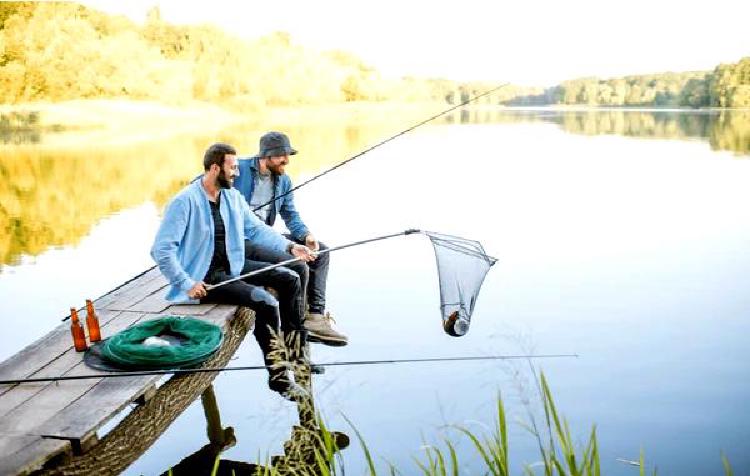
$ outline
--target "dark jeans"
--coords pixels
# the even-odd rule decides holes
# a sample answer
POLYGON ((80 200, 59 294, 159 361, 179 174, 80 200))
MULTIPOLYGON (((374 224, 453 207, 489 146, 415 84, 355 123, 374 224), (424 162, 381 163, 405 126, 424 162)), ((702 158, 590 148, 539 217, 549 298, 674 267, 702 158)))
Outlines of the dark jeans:
MULTIPOLYGON (((254 310, 256 314, 256 322, 254 328, 254 333, 265 357, 270 350, 272 331, 277 332, 282 331, 286 334, 293 330, 302 330, 304 316, 302 284, 298 274, 285 267, 280 267, 272 270, 218 287, 208 291, 207 296, 201 299, 201 303, 213 303, 239 305, 248 307, 254 310), (265 286, 273 288, 278 294, 278 300, 266 290, 265 286)), ((268 266, 269 262, 246 260, 241 273, 244 274, 268 266)), ((230 277, 226 275, 212 277, 211 281, 217 282, 230 277)))
MULTIPOLYGON (((309 263, 298 262, 287 266, 299 275, 307 300, 310 313, 321 313, 325 312, 325 303, 326 285, 330 260, 330 253, 325 253, 320 255, 313 261, 309 263)), ((276 263, 294 258, 291 254, 277 252, 267 248, 258 246, 246 241, 245 246, 245 259, 276 263)), ((287 238, 300 244, 304 244, 303 241, 296 240, 287 234, 287 238)), ((320 250, 329 249, 325 244, 319 242, 320 250)))

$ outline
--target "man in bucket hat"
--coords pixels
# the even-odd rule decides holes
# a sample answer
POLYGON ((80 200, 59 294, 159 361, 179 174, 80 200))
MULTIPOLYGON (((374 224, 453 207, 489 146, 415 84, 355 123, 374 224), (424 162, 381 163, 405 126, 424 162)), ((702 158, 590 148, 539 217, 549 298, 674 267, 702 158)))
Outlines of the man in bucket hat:
MULTIPOLYGON (((264 134, 260 139, 258 155, 239 160, 239 175, 234 186, 241 192, 256 215, 265 223, 272 227, 279 213, 290 233, 287 237, 299 244, 303 244, 315 251, 324 250, 328 248, 316 239, 301 219, 295 207, 293 193, 288 193, 292 186, 289 176, 285 174, 285 168, 291 155, 297 154, 286 134, 274 131, 264 134)), ((328 252, 317 256, 316 260, 306 263, 300 262, 288 267, 298 273, 306 293, 308 311, 305 316, 304 326, 308 333, 308 340, 335 346, 342 346, 348 344, 348 338, 337 329, 331 315, 325 311, 325 300, 326 284, 330 258, 328 252)), ((284 253, 246 243, 246 259, 270 262, 279 262, 293 258, 292 254, 284 253)))

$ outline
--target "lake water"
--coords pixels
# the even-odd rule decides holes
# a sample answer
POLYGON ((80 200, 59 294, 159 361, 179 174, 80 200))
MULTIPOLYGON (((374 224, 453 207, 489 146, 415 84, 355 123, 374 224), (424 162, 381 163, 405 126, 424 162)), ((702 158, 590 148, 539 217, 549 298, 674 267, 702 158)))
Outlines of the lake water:
MULTIPOLYGON (((468 335, 459 339, 445 335, 440 322, 438 282, 432 248, 424 236, 404 237, 333 253, 328 290, 328 306, 351 341, 347 348, 312 347, 316 362, 536 353, 577 353, 579 357, 532 361, 548 377, 558 408, 583 446, 596 424, 603 474, 635 475, 639 469, 617 459, 637 460, 643 448, 649 473, 655 466, 661 475, 720 474, 722 451, 740 475, 750 467, 750 226, 750 112, 487 110, 458 112, 401 137, 297 191, 295 199, 305 221, 321 240, 332 246, 415 227, 476 239, 498 260, 483 284, 468 335)), ((0 159, 0 218, 6 231, 0 243, 0 292, 5 330, 0 336, 0 360, 8 357, 56 326, 69 307, 102 294, 153 264, 148 254, 165 202, 188 180, 200 172, 203 149, 214 140, 230 141, 246 154, 254 153, 259 134, 268 129, 286 130, 300 154, 293 157, 289 175, 298 183, 409 125, 402 117, 337 123, 294 121, 236 127, 211 137, 175 137, 107 145, 58 146, 54 134, 17 137, 6 133, 0 159)), ((352 445, 342 453, 348 474, 363 474, 367 464, 345 416, 355 424, 384 474, 389 462, 406 475, 420 472, 413 458, 423 458, 423 444, 440 444, 446 435, 456 444, 463 473, 476 474, 482 466, 470 442, 449 428, 458 423, 480 433, 493 425, 497 392, 502 392, 510 422, 511 463, 514 475, 540 459, 535 440, 521 425, 535 415, 540 424, 540 402, 526 361, 483 361, 333 367, 315 378, 315 402, 330 427, 352 435, 352 445)), ((214 383, 223 425, 234 427, 237 442, 222 458, 254 462, 279 452, 298 418, 294 406, 266 389, 264 372, 233 372, 220 375, 214 383)), ((207 443, 203 410, 197 400, 125 474, 160 474, 207 443)), ((232 365, 259 365, 262 356, 251 336, 241 347, 232 365)))

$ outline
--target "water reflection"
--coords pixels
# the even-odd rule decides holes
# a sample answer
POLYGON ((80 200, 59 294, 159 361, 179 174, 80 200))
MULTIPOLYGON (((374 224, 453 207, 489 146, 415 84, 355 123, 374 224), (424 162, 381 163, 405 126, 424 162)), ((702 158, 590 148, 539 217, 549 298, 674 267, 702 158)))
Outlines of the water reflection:
MULTIPOLYGON (((219 474, 254 475, 256 470, 263 468, 257 463, 221 459, 223 452, 235 446, 237 439, 234 428, 223 424, 213 385, 217 372, 201 372, 187 375, 173 376, 148 396, 102 437, 92 436, 83 454, 68 455, 49 461, 39 475, 59 475, 120 474, 142 456, 186 410, 199 397, 206 423, 206 436, 208 443, 164 472, 174 474, 211 474, 215 463, 219 461, 219 474)), ((327 432, 320 422, 313 398, 313 385, 310 364, 293 365, 295 380, 308 391, 308 395, 295 401, 299 423, 292 426, 290 439, 284 444, 284 454, 272 457, 268 463, 280 474, 320 474, 319 456, 325 461, 333 462, 335 454, 349 445, 349 436, 339 432, 327 432)), ((203 364, 203 368, 224 368, 245 339, 254 322, 251 313, 241 308, 228 324, 221 347, 203 364)))
POLYGON ((668 139, 707 139, 713 150, 725 150, 741 155, 750 153, 750 110, 700 111, 676 110, 638 110, 616 109, 558 110, 548 109, 520 110, 469 108, 444 116, 441 121, 446 124, 480 124, 534 122, 551 123, 558 125, 566 132, 589 135, 612 134, 636 137, 668 139))
POLYGON ((40 142, 42 131, 39 126, 40 113, 33 111, 29 112, 11 111, 6 113, 0 113, 0 143, 5 144, 35 144, 40 142))
MULTIPOLYGON (((6 147, 0 152, 0 265, 16 264, 21 255, 36 255, 51 247, 77 244, 101 218, 151 200, 159 207, 191 178, 200 172, 200 159, 207 144, 220 139, 233 144, 244 154, 253 154, 257 148, 257 138, 267 129, 284 129, 293 139, 301 153, 290 165, 289 172, 293 177, 306 177, 322 170, 389 136, 414 117, 413 115, 388 122, 385 118, 347 122, 317 121, 312 117, 255 125, 238 126, 212 136, 178 135, 154 141, 106 144, 83 138, 76 145, 61 148, 25 145, 6 147)), ((439 118, 441 124, 478 124, 530 122, 553 123, 570 133, 591 135, 606 134, 668 139, 706 139, 713 149, 731 151, 737 154, 750 154, 750 111, 677 111, 589 110, 570 111, 550 110, 515 110, 474 108, 457 111, 439 118)), ((15 133, 34 136, 33 118, 5 118, 3 134, 15 133), (27 126, 11 128, 21 122, 27 126)))
MULTIPOLYGON (((638 448, 659 465, 659 474, 711 474, 718 469, 721 450, 739 467, 748 467, 749 420, 744 408, 749 397, 747 336, 750 212, 747 208, 750 162, 711 151, 697 135, 689 141, 641 141, 619 136, 575 136, 563 133, 559 112, 534 111, 506 126, 429 126, 403 137, 303 189, 296 195, 305 219, 328 243, 339 244, 413 226, 477 238, 502 261, 487 277, 469 335, 456 339, 445 335, 439 321, 433 250, 417 239, 351 249, 338 255, 329 280, 332 308, 352 341, 346 348, 314 348, 318 361, 513 353, 501 335, 530 334, 539 352, 577 352, 582 359, 545 362, 544 370, 555 384, 555 396, 576 430, 585 431, 593 422, 600 426, 604 473, 627 476, 628 469, 614 458, 638 459, 638 448), (695 435, 686 453, 684 435, 695 435), (463 157, 476 148, 477 156, 463 157)), ((354 422, 379 462, 381 454, 399 468, 413 468, 423 434, 434 435, 437 424, 488 421, 499 374, 493 366, 333 368, 317 380, 317 404, 328 410, 331 423, 343 428, 342 414, 354 422)), ((90 240, 106 249, 100 253, 87 245, 53 252, 0 275, 8 326, 0 349, 10 355, 54 326, 55 311, 92 295, 93 281, 83 262, 94 256, 108 267, 95 280, 107 282, 103 292, 149 266, 148 249, 158 224, 156 207, 148 205, 98 224, 90 240), (142 258, 139 268, 113 269, 110 244, 142 258), (78 268, 62 281, 58 254, 78 268)), ((296 417, 288 404, 266 390, 260 373, 220 377, 217 381, 224 421, 237 429, 238 444, 221 456, 256 463, 255 449, 281 454, 277 443, 285 440, 296 417)), ((308 134, 292 164, 295 182, 397 131, 397 123, 374 127, 305 125, 300 121, 291 138, 308 134)), ((201 415, 178 419, 143 458, 129 467, 133 474, 159 474, 205 443, 201 415)), ((524 429, 514 426, 510 438, 516 475, 539 454, 524 429)), ((255 151, 259 131, 244 128, 205 138, 230 140, 243 151, 255 151)), ((205 144, 193 149, 174 144, 193 177, 205 144)), ((366 460, 355 444, 347 450, 347 469, 356 474, 366 472, 366 460)), ((703 119, 682 112, 683 126, 700 134, 703 119)), ((152 153, 136 177, 168 159, 152 153)), ((257 347, 248 345, 241 362, 258 362, 257 347)), ((461 460, 477 461, 471 446, 458 449, 461 460)), ((509 415, 522 411, 509 390, 509 415)), ((70 187, 64 181, 41 177, 55 188, 70 187)), ((290 130, 293 125, 277 122, 263 127, 290 130)), ((591 120, 577 113, 580 125, 591 120)))
MULTIPOLYGON (((86 143, 63 149, 24 146, 3 148, 0 152, 0 240, 0 266, 16 264, 22 255, 38 255, 51 247, 77 244, 101 218, 149 201, 155 202, 159 208, 201 170, 202 155, 207 145, 218 140, 233 143, 242 153, 253 154, 257 151, 257 140, 265 130, 257 127, 237 127, 212 136, 179 135, 156 141, 108 144, 86 143)), ((286 130, 301 152, 300 159, 292 161, 288 169, 291 175, 312 174, 362 149, 368 142, 382 136, 384 124, 380 127, 324 124, 289 125, 284 127, 276 127, 286 130)))
POLYGON ((200 397, 206 418, 208 443, 167 470, 163 472, 162 476, 172 475, 177 476, 181 475, 190 476, 197 474, 215 474, 221 476, 253 476, 270 473, 282 475, 308 475, 327 474, 328 467, 322 461, 332 462, 335 453, 348 447, 351 442, 347 434, 336 431, 329 431, 322 426, 316 415, 312 391, 312 381, 309 365, 295 369, 295 379, 304 385, 309 392, 308 396, 295 402, 300 424, 292 426, 289 438, 283 444, 283 454, 271 456, 268 461, 260 462, 239 461, 222 457, 222 453, 235 445, 237 440, 233 426, 223 428, 213 387, 209 387, 200 397))

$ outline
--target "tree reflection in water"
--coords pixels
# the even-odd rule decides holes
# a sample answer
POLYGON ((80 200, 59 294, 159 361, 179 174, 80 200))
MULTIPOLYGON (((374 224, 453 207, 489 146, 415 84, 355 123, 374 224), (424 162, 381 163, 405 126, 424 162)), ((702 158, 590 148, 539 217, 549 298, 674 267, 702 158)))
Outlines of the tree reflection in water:
POLYGON ((329 431, 316 414, 312 389, 311 369, 309 365, 292 365, 296 381, 308 390, 307 395, 295 401, 300 424, 292 426, 290 437, 283 445, 284 454, 271 456, 270 460, 261 464, 220 458, 222 453, 236 444, 236 438, 233 427, 223 427, 213 389, 210 385, 201 396, 202 403, 207 423, 207 435, 209 443, 181 461, 177 465, 162 473, 163 476, 191 476, 197 474, 214 474, 218 476, 251 476, 267 474, 282 475, 311 475, 328 474, 337 452, 348 447, 351 439, 345 434, 337 431, 329 431))

